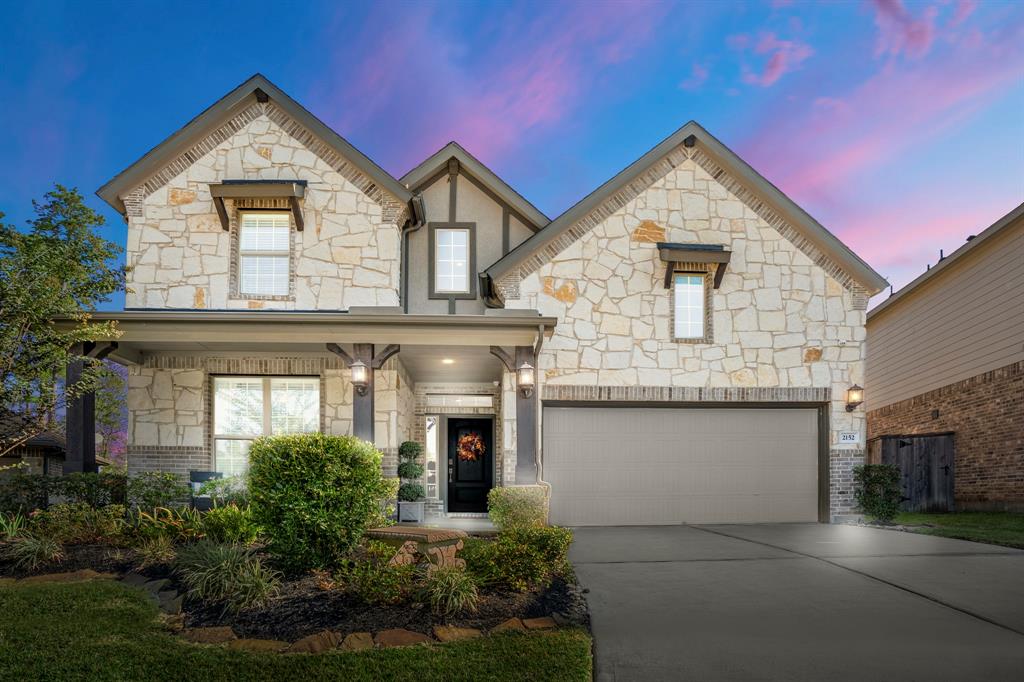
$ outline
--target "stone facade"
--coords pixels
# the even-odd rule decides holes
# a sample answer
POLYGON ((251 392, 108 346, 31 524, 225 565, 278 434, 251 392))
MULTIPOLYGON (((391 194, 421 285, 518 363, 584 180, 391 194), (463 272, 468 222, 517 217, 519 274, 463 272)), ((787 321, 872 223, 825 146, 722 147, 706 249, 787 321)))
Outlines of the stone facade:
MULTIPOLYGON (((561 250, 521 269, 499 284, 509 308, 535 308, 545 315, 556 316, 560 322, 539 356, 539 382, 550 386, 669 387, 701 389, 816 390, 815 401, 830 403, 831 505, 833 516, 853 510, 850 470, 864 459, 862 446, 847 448, 838 445, 838 432, 859 431, 864 442, 864 412, 844 410, 846 388, 864 379, 865 301, 862 288, 841 276, 806 245, 784 235, 785 229, 771 224, 751 205, 751 196, 722 176, 714 177, 697 161, 678 149, 652 169, 656 172, 624 199, 618 194, 567 232, 573 238, 559 241, 561 250), (711 292, 712 336, 707 343, 682 343, 673 339, 671 293, 664 285, 665 268, 655 243, 664 235, 664 241, 723 245, 733 253, 720 288, 711 292)), ((710 393, 697 391, 688 401, 708 400, 710 393)))
MULTIPOLYGON (((257 376, 320 376, 320 428, 325 434, 346 435, 351 433, 353 393, 349 371, 337 357, 317 356, 283 357, 200 356, 163 354, 148 356, 142 365, 131 367, 128 376, 128 465, 130 473, 156 470, 171 471, 184 476, 191 470, 209 470, 214 469, 212 421, 212 375, 257 376)), ((413 388, 407 372, 397 356, 390 359, 375 375, 376 445, 385 455, 383 469, 386 476, 395 476, 398 444, 410 438, 413 412, 413 388)))
POLYGON ((957 509, 1024 511, 1024 362, 1018 362, 870 411, 867 416, 868 432, 871 439, 886 435, 905 435, 954 432, 955 465, 954 492, 957 509))
POLYGON ((127 263, 130 267, 126 304, 127 308, 345 310, 352 306, 397 306, 400 271, 399 240, 405 209, 272 104, 259 104, 242 113, 230 125, 212 133, 190 163, 173 162, 124 198, 128 211, 127 263), (305 231, 292 230, 290 291, 287 296, 247 296, 237 293, 237 217, 244 208, 282 208, 280 200, 227 200, 231 231, 223 231, 210 195, 209 184, 237 180, 299 179, 308 183, 302 206, 305 231))

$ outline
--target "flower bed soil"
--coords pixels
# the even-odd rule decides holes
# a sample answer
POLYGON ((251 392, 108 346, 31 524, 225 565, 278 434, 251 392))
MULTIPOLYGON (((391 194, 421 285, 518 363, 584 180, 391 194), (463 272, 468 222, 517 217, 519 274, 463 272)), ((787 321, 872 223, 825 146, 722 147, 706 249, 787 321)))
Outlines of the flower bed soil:
POLYGON ((283 583, 279 594, 266 607, 244 611, 237 614, 225 614, 220 607, 197 604, 186 601, 184 625, 188 627, 231 626, 239 637, 293 641, 326 629, 341 632, 378 631, 397 627, 430 635, 434 625, 450 624, 487 630, 513 617, 530 618, 565 613, 573 624, 589 625, 589 620, 577 587, 557 578, 547 589, 524 593, 481 591, 476 613, 466 613, 448 618, 434 615, 425 605, 409 603, 390 606, 369 605, 341 589, 322 589, 313 575, 283 583))

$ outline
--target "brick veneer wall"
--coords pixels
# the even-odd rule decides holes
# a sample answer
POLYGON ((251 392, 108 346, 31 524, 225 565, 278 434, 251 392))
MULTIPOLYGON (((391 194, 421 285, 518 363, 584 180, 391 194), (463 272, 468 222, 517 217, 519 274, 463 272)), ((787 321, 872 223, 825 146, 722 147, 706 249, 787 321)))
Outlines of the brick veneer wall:
POLYGON ((959 509, 987 509, 1024 511, 1024 362, 1017 362, 917 396, 870 411, 867 416, 869 439, 887 435, 906 435, 955 431, 955 503, 959 509))

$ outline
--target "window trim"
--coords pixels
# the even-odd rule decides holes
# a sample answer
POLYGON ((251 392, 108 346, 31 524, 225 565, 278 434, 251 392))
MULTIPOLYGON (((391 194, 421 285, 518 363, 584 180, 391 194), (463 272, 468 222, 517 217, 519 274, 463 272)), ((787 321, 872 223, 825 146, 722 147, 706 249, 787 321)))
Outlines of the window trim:
POLYGON ((477 296, 476 222, 430 222, 428 226, 428 300, 475 300, 477 296), (456 292, 437 291, 436 286, 436 250, 437 246, 436 233, 438 229, 445 230, 464 230, 468 232, 468 262, 467 267, 468 291, 456 292))
POLYGON ((231 298, 237 300, 285 301, 294 300, 295 286, 295 250, 294 235, 296 231, 293 217, 288 209, 276 207, 259 207, 235 206, 233 213, 232 245, 231 278, 231 298), (287 254, 282 251, 241 251, 241 232, 244 215, 251 213, 276 214, 287 217, 289 233, 287 254), (242 291, 242 280, 241 263, 243 256, 267 256, 282 257, 287 255, 287 294, 267 294, 247 293, 242 291))
POLYGON ((267 375, 245 374, 211 374, 209 385, 209 424, 211 465, 214 471, 219 471, 217 461, 217 440, 227 440, 252 441, 260 437, 273 435, 272 422, 272 392, 271 387, 273 379, 302 379, 315 381, 317 385, 317 429, 313 433, 324 433, 324 390, 322 377, 318 375, 267 375), (262 385, 262 433, 240 435, 218 434, 217 429, 217 396, 216 383, 218 379, 259 380, 262 385))
POLYGON ((670 292, 671 327, 670 331, 673 341, 680 343, 705 344, 713 343, 713 281, 714 273, 708 270, 697 270, 690 268, 675 271, 672 276, 672 284, 670 292), (703 336, 693 337, 677 336, 676 316, 677 312, 676 301, 677 282, 680 276, 702 276, 704 299, 704 313, 703 336))

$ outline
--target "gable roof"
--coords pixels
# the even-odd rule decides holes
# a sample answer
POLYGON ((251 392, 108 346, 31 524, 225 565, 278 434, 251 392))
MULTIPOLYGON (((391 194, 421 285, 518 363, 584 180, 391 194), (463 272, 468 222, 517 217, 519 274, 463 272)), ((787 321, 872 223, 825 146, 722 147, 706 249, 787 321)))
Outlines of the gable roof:
POLYGON ((492 281, 496 281, 556 240, 614 195, 638 179, 665 157, 682 145, 696 147, 705 153, 743 185, 752 190, 772 212, 779 214, 802 237, 808 241, 871 294, 877 293, 887 285, 887 281, 829 231, 734 153, 694 121, 690 121, 612 178, 606 182, 487 269, 485 273, 492 281))
POLYGON ((977 248, 983 243, 1024 220, 1024 203, 1021 203, 978 235, 970 237, 966 243, 961 246, 934 266, 930 268, 868 312, 867 317, 869 321, 879 313, 896 305, 908 295, 949 270, 955 263, 977 248))
POLYGON ((447 162, 453 158, 459 162, 460 167, 481 183, 502 201, 519 213, 529 224, 538 229, 548 224, 551 220, 503 180, 456 142, 451 141, 400 178, 401 182, 414 192, 431 183, 437 174, 444 172, 447 162))
POLYGON ((209 107, 100 188, 96 194, 121 213, 126 213, 121 195, 132 190, 147 179, 150 175, 192 147, 210 132, 245 108, 265 97, 271 100, 287 114, 306 128, 390 194, 403 203, 409 201, 411 193, 393 177, 262 75, 257 73, 209 107))

